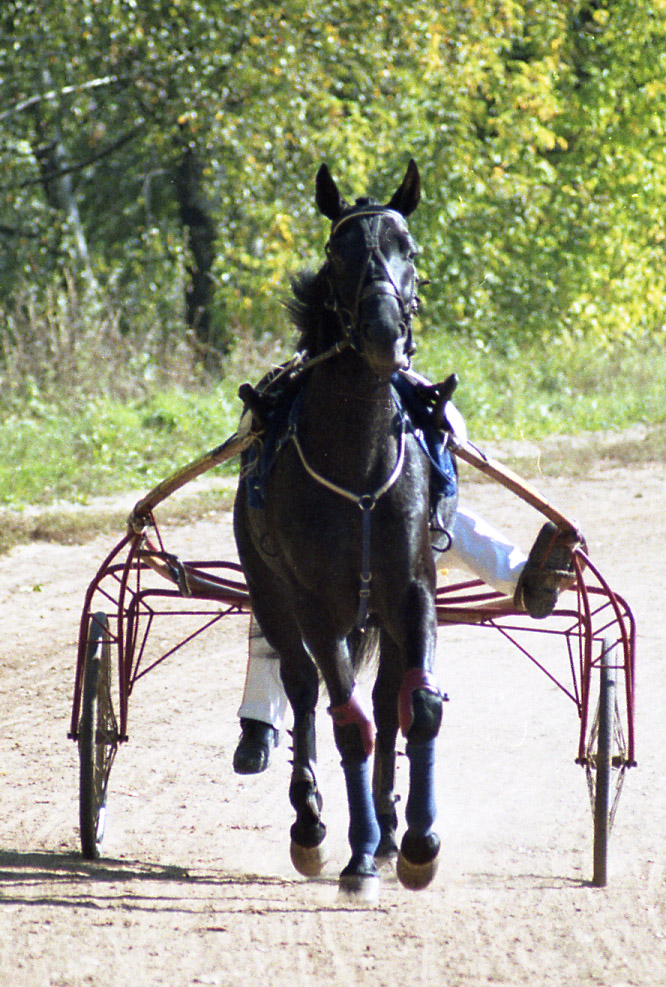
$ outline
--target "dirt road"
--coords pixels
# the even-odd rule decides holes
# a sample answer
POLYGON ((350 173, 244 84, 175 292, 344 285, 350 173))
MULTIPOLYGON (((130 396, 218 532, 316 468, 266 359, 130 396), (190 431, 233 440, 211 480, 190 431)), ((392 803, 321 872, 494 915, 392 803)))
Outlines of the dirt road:
MULTIPOLYGON (((597 469, 585 480, 536 481, 545 494, 580 522, 601 572, 634 606, 639 628, 638 768, 629 773, 611 842, 610 886, 604 891, 591 888, 591 824, 584 774, 574 763, 577 725, 574 708, 528 663, 489 632, 462 628, 439 633, 437 672, 450 697, 439 742, 438 797, 443 848, 439 873, 431 888, 415 894, 400 888, 391 872, 384 873, 379 905, 365 909, 338 897, 337 875, 347 858, 342 780, 326 715, 320 717, 320 773, 331 840, 331 862, 323 878, 309 884, 294 873, 289 860, 288 749, 282 745, 264 776, 242 780, 230 771, 244 667, 246 626, 238 618, 147 678, 132 699, 129 743, 122 747, 112 773, 104 860, 85 864, 77 850, 77 750, 67 735, 78 618, 85 587, 113 539, 103 538, 81 548, 32 543, 0 559, 0 985, 10 987, 180 987, 184 985, 387 985, 552 985, 556 987, 661 987, 666 981, 666 781, 661 754, 666 747, 666 642, 663 561, 666 554, 666 486, 661 465, 629 471, 597 469)), ((498 488, 485 483, 468 485, 466 500, 528 547, 541 520, 498 488)), ((229 517, 204 520, 169 533, 171 548, 186 557, 232 554, 229 517)))

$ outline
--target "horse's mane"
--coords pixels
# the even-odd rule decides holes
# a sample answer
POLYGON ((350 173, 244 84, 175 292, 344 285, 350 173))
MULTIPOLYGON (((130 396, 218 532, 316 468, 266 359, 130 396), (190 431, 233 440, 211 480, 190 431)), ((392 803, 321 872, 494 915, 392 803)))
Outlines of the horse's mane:
POLYGON ((293 276, 291 280, 292 296, 286 300, 285 305, 294 324, 300 333, 298 351, 305 351, 311 356, 318 355, 334 345, 340 338, 340 326, 333 310, 327 303, 330 291, 327 279, 327 263, 318 271, 304 270, 293 276))
MULTIPOLYGON (((285 301, 287 310, 300 334, 298 349, 314 356, 326 351, 342 338, 342 329, 338 318, 331 304, 331 291, 328 281, 328 262, 317 271, 305 270, 298 273, 291 278, 292 297, 285 301)), ((378 201, 370 197, 359 197, 352 206, 345 206, 342 216, 364 209, 369 205, 379 205, 378 201)))

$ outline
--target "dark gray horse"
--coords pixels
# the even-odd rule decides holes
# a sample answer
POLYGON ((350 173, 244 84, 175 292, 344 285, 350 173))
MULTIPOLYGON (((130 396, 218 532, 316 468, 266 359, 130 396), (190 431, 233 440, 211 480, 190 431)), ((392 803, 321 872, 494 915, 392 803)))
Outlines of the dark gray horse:
POLYGON ((411 784, 406 809, 407 828, 398 857, 398 873, 405 886, 424 887, 434 874, 440 841, 432 829, 435 817, 433 790, 434 747, 441 720, 442 698, 432 676, 437 625, 434 600, 436 576, 429 542, 430 464, 390 381, 397 371, 408 369, 412 349, 411 320, 416 308, 415 246, 406 222, 421 197, 419 171, 412 160, 401 185, 386 206, 364 197, 349 207, 324 164, 316 177, 316 204, 332 224, 322 269, 296 278, 290 309, 300 331, 307 369, 299 378, 297 400, 291 405, 290 424, 266 476, 263 507, 250 506, 246 483, 240 482, 235 508, 235 535, 255 614, 268 641, 280 657, 281 676, 294 714, 294 758, 289 797, 297 815, 291 830, 293 865, 310 877, 320 871, 325 827, 321 819, 322 800, 315 777, 315 716, 320 674, 325 684, 347 786, 351 859, 339 878, 344 888, 361 889, 377 878, 375 854, 395 852, 394 753, 398 727, 406 734, 411 784), (359 702, 354 679, 360 655, 373 637, 380 644, 373 703, 377 734, 359 702), (368 762, 376 745, 374 780, 372 787, 368 762))

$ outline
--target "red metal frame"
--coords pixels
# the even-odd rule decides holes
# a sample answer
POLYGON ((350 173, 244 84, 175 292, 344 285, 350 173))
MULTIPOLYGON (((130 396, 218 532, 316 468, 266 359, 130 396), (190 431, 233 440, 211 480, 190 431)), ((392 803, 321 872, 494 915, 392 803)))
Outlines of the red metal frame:
POLYGON ((92 613, 101 610, 109 616, 110 643, 117 657, 117 680, 119 711, 119 742, 126 741, 129 699, 136 682, 225 616, 250 613, 250 602, 238 563, 221 561, 185 563, 184 569, 195 578, 201 577, 203 596, 189 597, 162 576, 162 569, 178 561, 161 547, 156 550, 142 534, 130 532, 116 545, 103 562, 86 592, 80 625, 72 712, 69 736, 77 740, 88 632, 92 613), (178 641, 159 656, 148 658, 147 643, 154 620, 162 616, 187 616, 200 618, 201 626, 178 641), (215 609, 203 605, 206 600, 215 604, 215 609))
POLYGON ((635 766, 635 692, 636 628, 634 616, 627 602, 612 590, 597 568, 580 548, 573 552, 577 581, 572 589, 561 595, 559 607, 544 621, 535 621, 513 606, 513 601, 492 590, 479 579, 438 588, 437 595, 437 613, 439 625, 464 623, 493 628, 498 631, 547 676, 575 705, 580 723, 577 763, 586 764, 586 753, 593 671, 599 667, 604 643, 618 645, 619 658, 614 667, 624 675, 624 685, 620 710, 627 738, 626 767, 635 766), (522 639, 535 636, 559 636, 565 640, 570 681, 568 685, 536 657, 522 639), (576 606, 566 606, 574 600, 576 606))
MULTIPOLYGON (((217 622, 230 615, 250 614, 250 601, 239 564, 223 561, 182 563, 165 550, 157 525, 151 516, 158 546, 153 545, 143 532, 130 531, 107 556, 87 590, 81 619, 70 731, 70 737, 77 739, 87 639, 91 615, 100 609, 108 613, 112 647, 117 655, 119 717, 119 741, 127 741, 129 699, 136 682, 217 622), (164 616, 197 618, 198 626, 156 657, 149 654, 148 642, 155 620, 164 616)), ((563 594, 556 612, 544 621, 535 621, 516 609, 512 602, 476 579, 438 588, 436 602, 438 625, 463 623, 496 629, 544 673, 575 705, 580 723, 577 762, 586 763, 586 743, 590 720, 591 677, 598 666, 604 638, 617 645, 620 658, 615 667, 625 676, 620 715, 626 729, 627 745, 625 767, 635 765, 635 620, 626 600, 614 593, 590 559, 581 549, 574 549, 576 584, 563 594), (568 683, 560 672, 548 667, 526 644, 535 637, 556 636, 565 639, 568 683)))
MULTIPOLYGON (((119 720, 119 741, 127 741, 128 700, 137 681, 223 617, 251 612, 248 593, 239 564, 224 561, 183 563, 166 551, 153 512, 157 505, 194 478, 241 453, 256 437, 250 430, 242 430, 161 482, 135 505, 129 519, 128 532, 108 555, 87 589, 81 619, 70 734, 77 740, 88 634, 92 613, 102 609, 109 617, 110 642, 117 655, 119 720), (159 656, 149 658, 147 644, 155 619, 165 615, 196 617, 201 623, 159 656), (145 535, 149 527, 154 531, 157 547, 145 535)), ((478 580, 438 588, 436 604, 439 625, 462 623, 494 628, 548 676, 575 705, 580 723, 577 762, 588 764, 588 733, 594 732, 589 713, 592 673, 600 666, 603 643, 613 645, 619 657, 614 668, 624 676, 624 689, 617 690, 619 722, 626 728, 626 749, 621 753, 622 768, 635 765, 635 621, 627 602, 615 593, 582 549, 583 541, 574 524, 523 479, 470 444, 449 438, 456 455, 491 479, 499 482, 556 524, 572 545, 576 576, 574 588, 562 594, 558 608, 546 621, 535 621, 515 608, 512 602, 478 580), (534 654, 524 643, 535 635, 561 636, 565 640, 569 684, 534 654)))

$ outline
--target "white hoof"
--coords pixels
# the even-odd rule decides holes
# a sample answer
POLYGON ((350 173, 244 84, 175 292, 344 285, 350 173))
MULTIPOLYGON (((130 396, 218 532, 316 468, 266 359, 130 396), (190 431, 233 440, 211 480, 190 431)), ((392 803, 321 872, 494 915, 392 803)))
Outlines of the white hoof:
POLYGON ((325 842, 316 847, 309 848, 301 846, 291 840, 290 853, 292 863, 297 872, 306 877, 315 877, 320 874, 328 858, 325 842))
POLYGON ((368 876, 364 875, 341 875, 339 879, 339 895, 349 902, 372 905, 377 903, 379 898, 380 882, 379 875, 368 876))

